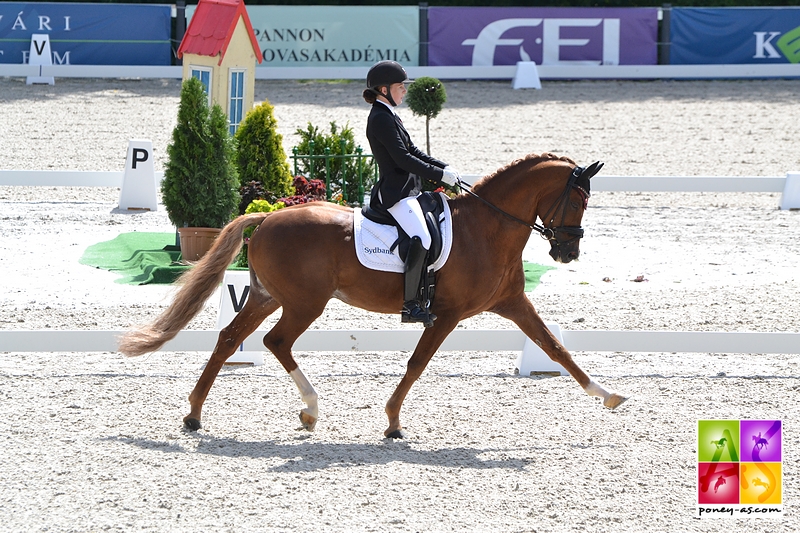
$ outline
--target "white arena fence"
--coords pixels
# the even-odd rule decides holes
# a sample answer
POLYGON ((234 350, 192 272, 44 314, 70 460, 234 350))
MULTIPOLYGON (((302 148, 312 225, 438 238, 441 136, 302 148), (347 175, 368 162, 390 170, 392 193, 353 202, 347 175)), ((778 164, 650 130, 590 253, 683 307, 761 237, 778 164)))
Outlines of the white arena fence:
MULTIPOLYGON (((667 176, 597 176, 592 179, 592 191, 665 192, 783 192, 789 175, 795 173, 788 173, 787 176, 749 176, 739 177, 711 176, 689 177, 667 176)), ((0 170, 0 186, 47 186, 122 187, 124 171, 0 170)), ((478 179, 479 175, 464 174, 464 179, 471 183, 478 179)), ((163 172, 156 172, 155 177, 159 182, 163 177, 163 172)))
MULTIPOLYGON (((562 341, 567 349, 574 351, 800 354, 800 333, 640 331, 562 331, 562 341)), ((663 65, 641 66, 537 66, 539 77, 546 80, 571 79, 692 79, 800 77, 800 64, 790 65, 663 65)), ((798 181, 797 172, 783 177, 640 177, 598 176, 593 179, 593 190, 600 191, 767 192, 786 192, 788 180, 798 181)), ((0 330, 0 352, 116 352, 118 338, 125 332, 108 330, 82 331, 60 330, 0 330)), ((413 351, 421 334, 419 330, 306 331, 293 346, 298 351, 413 351)), ((94 78, 182 78, 182 67, 53 65, 45 66, 2 64, 0 75, 17 77, 38 76, 94 78)), ((0 170, 0 186, 65 186, 122 187, 124 172, 0 170)), ((441 347, 442 351, 522 351, 526 343, 526 336, 519 330, 454 330, 441 347)), ((324 68, 305 67, 289 68, 257 68, 256 79, 364 79, 367 69, 362 67, 324 68)), ((411 77, 430 76, 442 79, 513 79, 518 71, 516 66, 494 66, 490 67, 409 67, 411 77)), ((163 347, 163 351, 209 351, 217 342, 218 330, 185 330, 163 347)), ((257 331, 243 343, 242 350, 263 351, 262 337, 267 331, 257 331)), ((155 173, 156 180, 163 178, 163 173, 155 173)), ((464 176, 469 181, 479 176, 464 176)))
MULTIPOLYGON (((38 186, 103 187, 122 188, 124 171, 80 171, 58 170, 43 171, 37 170, 0 170, 0 186, 38 186)), ((160 182, 163 178, 163 172, 155 172, 155 178, 160 182)))
MULTIPOLYGON (((561 330, 562 340, 568 350, 606 352, 800 354, 800 333, 766 332, 614 331, 577 331, 561 330)), ((605 191, 745 192, 783 192, 785 203, 788 189, 798 189, 787 182, 800 183, 800 173, 789 173, 784 177, 644 177, 598 176, 593 179, 593 190, 605 191)), ((0 330, 0 352, 116 352, 117 340, 124 332, 111 330, 78 331, 67 330, 0 330)), ((362 331, 312 330, 304 333, 295 344, 296 351, 413 351, 421 334, 420 330, 366 330, 362 331)), ((62 171, 28 171, 0 170, 0 185, 122 187, 124 172, 62 171)), ((526 336, 519 330, 464 330, 456 329, 439 348, 444 351, 521 351, 525 357, 526 336)), ((163 347, 163 351, 210 351, 217 342, 218 330, 185 330, 163 347)), ((257 331, 242 344, 241 351, 263 352, 262 339, 267 331, 257 331)), ((464 176, 468 182, 479 176, 464 176)), ((164 173, 156 173, 156 178, 160 180, 164 173)))
MULTIPOLYGON (((602 352, 786 354, 800 354, 800 333, 782 332, 720 332, 561 330, 562 342, 568 350, 602 352)), ((117 339, 126 332, 115 330, 0 330, 0 351, 13 353, 46 352, 117 352, 117 339)), ((296 342, 293 348, 297 352, 386 351, 413 351, 421 335, 421 330, 402 329, 398 330, 307 330, 296 342)), ((521 352, 525 346, 526 336, 520 330, 473 330, 455 329, 445 341, 438 351, 502 351, 521 352)), ((215 330, 183 330, 159 351, 210 351, 216 343, 219 332, 215 330)), ((245 340, 242 347, 244 351, 264 351, 262 340, 268 330, 258 330, 245 340)))
MULTIPOLYGON (((735 79, 758 78, 800 78, 800 64, 781 64, 761 65, 743 64, 736 65, 536 65, 539 79, 546 80, 627 79, 631 80, 654 79, 735 79)), ((52 65, 0 64, 0 76, 6 77, 101 78, 155 78, 182 79, 182 66, 83 65, 52 65)), ((453 79, 478 80, 513 80, 517 73, 517 65, 504 66, 412 66, 407 68, 409 76, 413 78, 428 76, 444 80, 453 79)), ((290 79, 365 79, 369 67, 257 67, 255 78, 261 80, 290 79)))

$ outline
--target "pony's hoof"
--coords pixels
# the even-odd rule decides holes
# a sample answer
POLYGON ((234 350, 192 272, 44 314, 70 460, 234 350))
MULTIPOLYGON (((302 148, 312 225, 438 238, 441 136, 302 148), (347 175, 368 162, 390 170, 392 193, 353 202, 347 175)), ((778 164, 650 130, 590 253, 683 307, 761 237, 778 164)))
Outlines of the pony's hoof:
POLYGON ((404 439, 407 437, 406 436, 405 432, 401 429, 389 430, 387 429, 384 434, 386 438, 395 439, 404 439))
POLYGON ((605 407, 611 409, 615 409, 630 398, 626 396, 623 396, 617 393, 611 393, 608 397, 603 403, 605 407))
POLYGON ((303 429, 307 431, 314 431, 315 425, 317 421, 317 418, 305 412, 305 410, 301 410, 299 416, 302 425, 300 429, 303 429))
POLYGON ((191 431, 197 431, 201 429, 201 423, 199 419, 187 417, 183 420, 185 428, 191 431))

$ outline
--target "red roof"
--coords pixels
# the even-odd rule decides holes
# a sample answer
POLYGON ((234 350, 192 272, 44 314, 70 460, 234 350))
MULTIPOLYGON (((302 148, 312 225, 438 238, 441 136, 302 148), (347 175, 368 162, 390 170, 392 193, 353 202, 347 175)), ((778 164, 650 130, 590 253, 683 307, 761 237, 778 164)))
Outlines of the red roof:
POLYGON ((262 62, 260 49, 244 4, 241 0, 200 0, 197 6, 178 50, 178 58, 182 58, 185 53, 214 57, 219 54, 221 63, 230 41, 240 16, 242 17, 258 62, 262 62))

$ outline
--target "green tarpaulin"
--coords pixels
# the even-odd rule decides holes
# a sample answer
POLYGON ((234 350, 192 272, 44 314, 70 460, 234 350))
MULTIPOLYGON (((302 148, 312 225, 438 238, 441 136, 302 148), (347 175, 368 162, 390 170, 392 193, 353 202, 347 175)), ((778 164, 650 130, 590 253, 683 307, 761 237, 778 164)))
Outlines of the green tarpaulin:
POLYGON ((175 244, 176 239, 173 233, 133 232, 121 234, 112 240, 99 243, 88 247, 81 258, 79 263, 103 269, 118 272, 123 275, 115 283, 139 285, 154 283, 170 284, 181 274, 191 267, 180 263, 181 258, 180 249, 175 244))
MULTIPOLYGON (((122 234, 109 241, 102 242, 88 247, 80 260, 81 264, 112 271, 119 272, 122 276, 115 283, 139 285, 154 283, 168 284, 173 282, 178 276, 191 267, 180 263, 181 258, 179 249, 175 244, 175 233, 132 232, 122 234)), ((523 261, 526 283, 525 288, 526 292, 532 291, 539 284, 541 275, 554 268, 523 261)))
POLYGON ((537 287, 540 282, 541 278, 546 272, 555 268, 553 267, 523 261, 523 267, 525 274, 525 292, 531 292, 537 287))

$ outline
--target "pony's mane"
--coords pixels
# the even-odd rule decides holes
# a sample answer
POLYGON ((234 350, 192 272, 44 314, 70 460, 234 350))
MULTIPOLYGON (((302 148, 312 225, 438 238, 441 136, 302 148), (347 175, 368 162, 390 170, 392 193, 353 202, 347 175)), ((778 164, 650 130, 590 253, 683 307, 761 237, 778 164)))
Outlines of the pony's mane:
POLYGON ((479 179, 473 186, 479 186, 490 180, 496 176, 522 164, 528 164, 532 166, 545 161, 563 161, 573 165, 577 164, 573 160, 565 156, 560 156, 547 152, 549 153, 537 154, 529 154, 522 158, 516 160, 505 166, 500 168, 493 173, 479 179))

